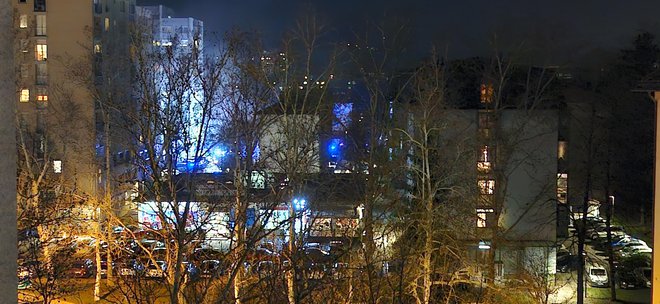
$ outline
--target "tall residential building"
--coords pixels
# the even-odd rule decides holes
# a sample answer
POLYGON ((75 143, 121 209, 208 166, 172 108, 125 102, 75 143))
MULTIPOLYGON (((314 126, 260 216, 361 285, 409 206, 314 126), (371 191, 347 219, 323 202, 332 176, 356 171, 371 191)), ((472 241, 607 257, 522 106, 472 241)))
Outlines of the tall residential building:
POLYGON ((140 23, 146 27, 145 29, 151 31, 152 41, 155 46, 165 46, 172 45, 175 39, 179 47, 194 47, 199 49, 203 49, 203 22, 197 19, 190 17, 173 17, 174 13, 172 9, 160 5, 156 6, 137 6, 137 15, 140 23))
POLYGON ((121 49, 128 50, 129 32, 129 23, 134 13, 134 0, 60 0, 56 1, 38 0, 20 0, 14 2, 15 16, 16 69, 17 79, 16 99, 18 120, 25 136, 25 144, 35 158, 47 163, 49 172, 61 179, 63 189, 73 190, 82 195, 95 196, 97 191, 99 165, 96 158, 97 133, 98 90, 93 88, 111 80, 110 73, 104 73, 100 68, 100 54, 111 51, 119 54, 121 49))
POLYGON ((91 33, 87 30, 93 27, 93 17, 92 4, 88 1, 66 1, 25 0, 14 3, 17 13, 16 23, 18 48, 16 62, 18 74, 17 88, 18 118, 21 129, 32 138, 26 138, 26 145, 30 147, 35 156, 50 162, 52 172, 63 176, 65 188, 78 189, 89 194, 95 194, 95 131, 94 102, 89 90, 77 84, 73 77, 92 75, 91 46, 91 33), (72 69, 76 69, 78 76, 73 76, 72 69))

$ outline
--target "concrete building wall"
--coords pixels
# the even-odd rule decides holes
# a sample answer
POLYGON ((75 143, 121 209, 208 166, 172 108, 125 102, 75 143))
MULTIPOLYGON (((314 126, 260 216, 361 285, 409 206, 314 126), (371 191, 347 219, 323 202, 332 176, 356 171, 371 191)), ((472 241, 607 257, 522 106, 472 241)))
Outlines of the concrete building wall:
POLYGON ((0 219, 0 241, 3 245, 0 250, 0 272, 4 274, 0 276, 0 291, 3 303, 17 303, 17 278, 15 274, 17 270, 16 260, 17 252, 16 213, 16 160, 15 123, 16 95, 14 62, 15 52, 15 45, 5 42, 13 40, 15 29, 14 20, 13 0, 0 0, 0 41, 4 42, 0 44, 0 103, 2 107, 0 114, 0 169, 0 202, 1 206, 0 219))
POLYGON ((44 135, 44 141, 37 137, 33 143, 36 148, 45 144, 47 157, 54 167, 54 161, 61 161, 61 172, 65 186, 89 195, 95 195, 96 185, 94 103, 89 90, 83 80, 91 78, 93 73, 91 61, 92 37, 92 5, 90 1, 74 0, 46 1, 45 11, 35 12, 34 0, 24 2, 14 2, 18 14, 27 16, 27 27, 22 27, 20 20, 12 27, 17 29, 17 43, 19 50, 16 63, 21 75, 17 91, 29 89, 29 100, 25 102, 18 102, 19 119, 33 131, 44 135), (39 21, 45 20, 45 25, 39 21))
POLYGON ((311 115, 285 115, 266 115, 266 121, 270 122, 263 133, 260 142, 260 154, 259 158, 265 166, 267 171, 271 173, 318 173, 320 169, 319 148, 318 127, 319 120, 317 116, 311 115), (287 150, 297 146, 298 152, 291 157, 287 155, 287 150))
POLYGON ((503 130, 511 147, 497 147, 504 149, 510 149, 506 171, 507 181, 504 206, 500 223, 505 232, 504 238, 519 241, 543 241, 554 242, 556 238, 556 199, 557 169, 558 115, 556 111, 539 111, 529 114, 524 111, 509 110, 503 113, 502 118, 503 130))
MULTIPOLYGON (((444 118, 446 126, 441 143, 443 153, 448 153, 455 157, 454 149, 468 155, 467 162, 462 163, 462 175, 466 183, 474 183, 474 200, 464 203, 472 208, 472 216, 466 216, 466 211, 462 212, 471 233, 465 233, 463 241, 474 256, 479 257, 490 249, 477 249, 477 244, 482 241, 489 242, 493 237, 493 225, 498 225, 501 237, 497 246, 495 260, 502 268, 497 271, 503 275, 514 275, 524 270, 547 269, 549 274, 555 273, 556 209, 557 204, 558 142, 558 112, 554 110, 537 110, 532 113, 522 110, 502 110, 498 120, 488 128, 485 127, 483 115, 488 113, 481 110, 450 110, 444 118), (484 180, 494 180, 493 195, 484 195, 478 182, 484 180), (490 169, 485 169, 484 159, 481 155, 483 147, 490 145, 487 160, 490 169), (496 206, 501 206, 499 219, 489 218, 494 213, 496 206), (499 179, 492 169, 503 169, 504 180, 499 179), (479 227, 478 217, 485 215, 485 227, 479 227), (535 263, 534 267, 530 266, 531 261, 535 263)), ((483 257, 475 260, 479 264, 484 261, 483 257)))

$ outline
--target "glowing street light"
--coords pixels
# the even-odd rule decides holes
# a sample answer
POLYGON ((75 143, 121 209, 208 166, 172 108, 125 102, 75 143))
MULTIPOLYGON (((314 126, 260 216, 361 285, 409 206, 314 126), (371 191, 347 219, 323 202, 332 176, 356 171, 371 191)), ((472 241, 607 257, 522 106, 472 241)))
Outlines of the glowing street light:
POLYGON ((303 198, 295 198, 293 201, 293 207, 295 211, 301 211, 306 209, 306 200, 303 198))

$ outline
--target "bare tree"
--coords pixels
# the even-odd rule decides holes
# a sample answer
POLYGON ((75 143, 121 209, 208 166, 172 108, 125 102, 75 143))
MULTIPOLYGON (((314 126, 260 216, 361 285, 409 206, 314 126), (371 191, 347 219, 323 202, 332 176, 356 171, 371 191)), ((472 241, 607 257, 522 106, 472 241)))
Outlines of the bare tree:
MULTIPOLYGON (((154 255, 154 248, 141 242, 135 242, 136 249, 146 253, 142 262, 146 266, 164 264, 163 269, 170 302, 175 303, 185 303, 185 290, 190 278, 186 273, 186 257, 192 254, 197 242, 203 238, 205 225, 210 221, 213 210, 200 210, 201 206, 196 204, 195 176, 203 171, 205 159, 216 142, 214 136, 217 126, 214 120, 217 114, 214 108, 221 99, 221 73, 226 62, 225 57, 210 59, 204 57, 198 43, 182 44, 175 38, 170 46, 152 46, 150 42, 143 41, 141 35, 137 34, 132 57, 135 70, 134 91, 137 104, 123 108, 123 127, 137 145, 132 150, 135 156, 133 163, 137 168, 137 178, 142 181, 137 200, 150 205, 143 207, 152 218, 147 222, 140 220, 140 228, 152 234, 165 250, 164 256, 158 257, 154 255), (165 260, 159 264, 160 258, 165 260)), ((142 239, 132 234, 134 240, 142 239)))

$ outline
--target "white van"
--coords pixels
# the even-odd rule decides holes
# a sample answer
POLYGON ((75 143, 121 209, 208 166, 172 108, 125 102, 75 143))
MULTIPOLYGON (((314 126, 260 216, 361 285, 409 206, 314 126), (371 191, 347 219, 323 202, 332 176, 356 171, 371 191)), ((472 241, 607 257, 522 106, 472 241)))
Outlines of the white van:
POLYGON ((605 287, 609 286, 609 281, 607 271, 603 266, 590 264, 586 268, 586 276, 590 286, 595 287, 605 287))

